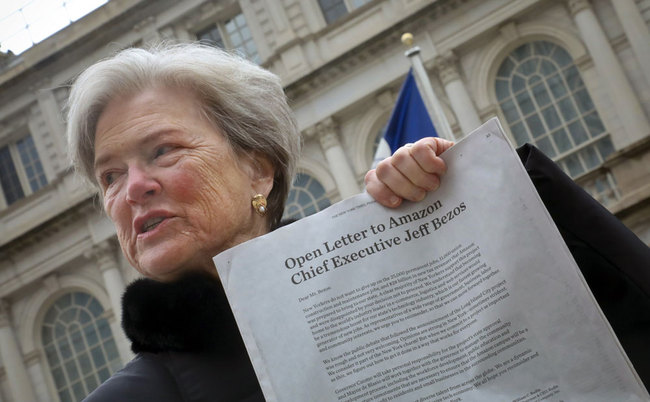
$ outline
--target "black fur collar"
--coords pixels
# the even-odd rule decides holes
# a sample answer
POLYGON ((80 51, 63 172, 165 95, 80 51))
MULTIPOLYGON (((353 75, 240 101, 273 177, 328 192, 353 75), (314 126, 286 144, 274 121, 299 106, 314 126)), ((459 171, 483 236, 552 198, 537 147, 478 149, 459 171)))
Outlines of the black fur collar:
POLYGON ((128 286, 122 298, 122 326, 127 336, 132 342, 131 348, 134 353, 171 351, 184 352, 204 352, 231 353, 244 347, 221 284, 217 278, 206 273, 192 272, 174 282, 164 283, 145 278, 136 280, 128 286))

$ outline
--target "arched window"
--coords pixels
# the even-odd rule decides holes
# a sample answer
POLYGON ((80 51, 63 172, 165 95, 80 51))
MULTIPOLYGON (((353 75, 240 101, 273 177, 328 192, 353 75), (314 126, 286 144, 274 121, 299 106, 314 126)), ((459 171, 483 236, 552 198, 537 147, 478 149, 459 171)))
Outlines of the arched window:
POLYGON ((331 205, 330 201, 325 194, 325 190, 319 182, 308 174, 299 173, 296 176, 286 202, 283 217, 283 219, 299 219, 308 216, 325 208, 331 205))
POLYGON ((41 331, 44 350, 59 398, 62 402, 81 400, 112 374, 116 370, 122 366, 116 345, 108 321, 103 315, 104 310, 98 301, 88 294, 81 292, 72 292, 62 296, 50 307, 45 316, 41 331))
POLYGON ((522 145, 527 142, 534 144, 548 156, 552 158, 571 176, 575 177, 600 165, 606 157, 614 151, 613 145, 578 71, 571 57, 563 48, 546 41, 536 41, 519 46, 505 59, 499 68, 495 82, 497 99, 517 145, 522 145))

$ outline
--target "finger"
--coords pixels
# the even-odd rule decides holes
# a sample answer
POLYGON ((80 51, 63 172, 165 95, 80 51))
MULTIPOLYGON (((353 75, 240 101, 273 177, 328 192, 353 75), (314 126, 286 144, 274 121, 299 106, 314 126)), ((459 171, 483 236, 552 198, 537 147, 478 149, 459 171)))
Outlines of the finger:
POLYGON ((413 201, 418 201, 423 199, 426 195, 426 189, 420 187, 412 182, 393 165, 393 156, 379 163, 376 169, 377 178, 391 190, 395 194, 400 197, 413 201))
POLYGON ((423 171, 440 175, 446 173, 446 165, 443 159, 438 156, 453 145, 453 142, 435 137, 429 137, 420 140, 414 144, 409 150, 411 154, 423 171))
POLYGON ((375 169, 371 169, 366 175, 364 180, 367 192, 380 204, 387 207, 396 207, 400 205, 403 199, 397 195, 389 188, 377 178, 375 169))
POLYGON ((446 166, 443 160, 436 156, 432 148, 425 143, 415 144, 409 147, 403 147, 397 150, 391 159, 391 164, 407 179, 416 186, 428 191, 436 190, 440 183, 440 179, 438 175, 444 173, 446 166))

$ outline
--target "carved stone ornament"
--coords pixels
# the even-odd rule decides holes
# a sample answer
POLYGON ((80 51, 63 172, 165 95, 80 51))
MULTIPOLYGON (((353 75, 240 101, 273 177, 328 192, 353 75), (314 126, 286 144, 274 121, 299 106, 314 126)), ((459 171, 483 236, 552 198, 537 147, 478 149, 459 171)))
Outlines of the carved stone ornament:
POLYGON ((443 85, 446 85, 451 82, 460 79, 460 76, 457 65, 458 59, 452 51, 448 51, 442 55, 435 58, 435 68, 443 85))
POLYGON ((569 0, 567 1, 569 10, 571 15, 574 16, 580 12, 591 7, 589 0, 569 0))

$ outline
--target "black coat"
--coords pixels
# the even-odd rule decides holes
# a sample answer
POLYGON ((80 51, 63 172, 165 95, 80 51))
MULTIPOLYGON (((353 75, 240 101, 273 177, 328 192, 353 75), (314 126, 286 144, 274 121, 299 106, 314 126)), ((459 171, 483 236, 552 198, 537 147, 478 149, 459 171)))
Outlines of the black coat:
POLYGON ((650 249, 614 216, 576 184, 539 150, 527 144, 517 150, 520 158, 547 209, 552 217, 599 305, 644 384, 650 390, 650 249))
POLYGON ((161 283, 148 279, 140 279, 128 286, 123 298, 123 327, 132 344, 136 357, 86 398, 87 402, 139 401, 178 402, 264 401, 263 396, 226 299, 221 285, 216 277, 194 272, 173 283, 161 283))
MULTIPOLYGON (((165 284, 146 279, 139 280, 128 286, 123 299, 123 326, 137 357, 85 399, 90 402, 117 401, 264 401, 262 394, 220 284, 215 278, 199 274, 193 274, 177 282, 165 284)), ((605 209, 568 178, 557 166, 534 147, 523 146, 518 153, 541 198, 553 218, 600 306, 646 386, 650 386, 650 335, 650 249, 605 209)))

